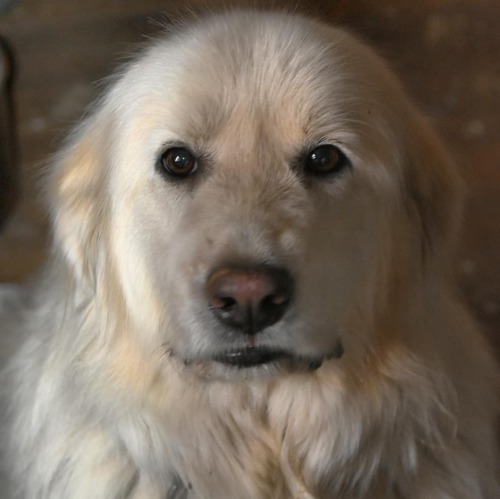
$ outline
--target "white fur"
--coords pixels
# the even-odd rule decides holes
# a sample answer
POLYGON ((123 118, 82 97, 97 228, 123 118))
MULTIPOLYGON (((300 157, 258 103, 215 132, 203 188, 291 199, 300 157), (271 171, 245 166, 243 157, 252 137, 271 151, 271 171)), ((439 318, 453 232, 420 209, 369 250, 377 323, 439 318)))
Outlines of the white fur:
POLYGON ((4 454, 14 486, 12 496, 29 499, 208 498, 227 499, 294 498, 381 499, 493 499, 500 496, 494 426, 497 412, 497 374, 491 354, 450 284, 451 255, 459 221, 460 182, 441 145, 407 99, 393 75, 372 51, 343 31, 298 16, 238 11, 199 20, 157 41, 126 68, 55 160, 47 183, 54 228, 54 255, 9 334, 27 335, 23 345, 10 364, 9 446, 4 454), (213 267, 235 261, 284 266, 296 277, 296 298, 281 320, 256 336, 259 344, 287 349, 301 358, 323 358, 323 365, 314 372, 293 361, 238 370, 211 360, 218 352, 240 345, 240 340, 224 333, 207 306, 203 287, 213 267), (321 142, 335 144, 344 151, 353 166, 346 172, 326 179, 306 178, 297 159, 300 152, 321 142), (168 144, 182 142, 205 158, 201 172, 186 180, 169 181, 154 168, 158 157, 168 144), (341 359, 327 357, 340 339, 346 352, 341 359))

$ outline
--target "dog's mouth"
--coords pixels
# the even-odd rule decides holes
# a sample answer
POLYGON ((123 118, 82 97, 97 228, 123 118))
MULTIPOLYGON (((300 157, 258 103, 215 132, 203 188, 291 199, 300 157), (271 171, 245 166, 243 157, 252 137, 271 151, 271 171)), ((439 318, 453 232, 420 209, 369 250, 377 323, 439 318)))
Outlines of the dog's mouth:
POLYGON ((325 358, 329 359, 334 358, 341 358, 344 352, 340 341, 334 351, 325 357, 313 357, 307 358, 303 357, 299 357, 288 351, 280 349, 272 349, 268 347, 260 347, 252 346, 230 350, 226 352, 220 353, 213 357, 213 360, 221 364, 242 369, 262 366, 283 361, 307 366, 308 370, 316 370, 321 366, 325 358))
POLYGON ((220 363, 230 366, 241 368, 247 368, 259 366, 275 362, 286 359, 292 359, 293 355, 283 350, 278 350, 262 347, 244 347, 246 348, 237 349, 222 353, 215 356, 214 360, 220 363))
MULTIPOLYGON (((238 372, 247 380, 253 377, 268 376, 274 376, 280 373, 291 372, 312 372, 318 370, 325 361, 343 358, 344 350, 339 340, 334 349, 325 355, 314 355, 302 354, 282 348, 254 345, 248 345, 217 352, 207 357, 182 359, 182 363, 194 373, 204 378, 232 380, 238 379, 238 372)), ((175 356, 175 352, 171 351, 171 355, 175 356)))
MULTIPOLYGON (((254 379, 264 379, 276 376, 281 373, 304 372, 313 372, 321 368, 324 362, 343 358, 344 350, 339 340, 334 349, 325 355, 313 355, 303 354, 282 348, 259 345, 250 345, 219 351, 208 356, 188 359, 180 359, 189 372, 206 379, 214 380, 219 379, 230 381, 241 379, 247 380, 254 379)), ((175 357, 175 353, 171 350, 170 354, 175 357)))

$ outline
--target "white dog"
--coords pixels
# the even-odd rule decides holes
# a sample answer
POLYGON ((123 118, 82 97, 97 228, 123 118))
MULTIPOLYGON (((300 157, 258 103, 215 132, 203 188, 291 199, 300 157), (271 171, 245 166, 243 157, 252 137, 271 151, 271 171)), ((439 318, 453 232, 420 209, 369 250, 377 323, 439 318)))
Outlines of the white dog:
POLYGON ((343 31, 295 15, 236 11, 193 22, 157 41, 126 68, 58 156, 47 179, 54 231, 54 255, 9 334, 27 334, 9 369, 11 413, 7 431, 10 442, 5 454, 14 486, 13 497, 35 499, 203 499, 487 499, 498 498, 495 426, 498 386, 493 358, 450 283, 451 254, 459 219, 459 183, 453 165, 382 61, 369 49, 343 31))

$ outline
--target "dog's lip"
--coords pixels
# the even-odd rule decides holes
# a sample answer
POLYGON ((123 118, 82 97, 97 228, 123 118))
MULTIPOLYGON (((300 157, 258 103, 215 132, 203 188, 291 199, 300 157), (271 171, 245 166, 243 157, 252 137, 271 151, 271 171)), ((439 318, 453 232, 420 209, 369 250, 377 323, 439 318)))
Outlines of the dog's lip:
POLYGON ((244 347, 246 348, 234 349, 218 354, 214 358, 214 360, 220 363, 239 368, 249 368, 271 363, 280 360, 293 358, 293 355, 284 350, 278 349, 273 349, 266 347, 244 347))
POLYGON ((307 358, 303 357, 298 357, 289 351, 281 349, 276 349, 260 346, 249 346, 241 348, 229 350, 215 355, 212 360, 230 366, 240 368, 247 368, 260 366, 283 360, 298 361, 303 364, 306 363, 310 370, 315 370, 320 367, 325 359, 341 359, 344 353, 344 347, 339 339, 335 348, 328 356, 307 358))

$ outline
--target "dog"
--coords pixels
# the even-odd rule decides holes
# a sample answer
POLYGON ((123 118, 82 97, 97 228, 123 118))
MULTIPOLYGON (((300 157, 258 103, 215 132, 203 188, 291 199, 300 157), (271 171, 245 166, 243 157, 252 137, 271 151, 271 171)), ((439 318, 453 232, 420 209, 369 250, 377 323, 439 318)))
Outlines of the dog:
POLYGON ((296 14, 235 9, 177 25, 127 65, 56 156, 48 172, 46 190, 53 227, 53 253, 45 269, 9 315, 11 324, 2 334, 23 339, 7 368, 10 413, 5 429, 4 461, 8 463, 13 497, 33 499, 178 499, 491 499, 500 497, 495 429, 498 381, 494 358, 457 293, 453 280, 453 251, 460 222, 462 184, 452 160, 381 58, 362 42, 345 31, 296 14))

